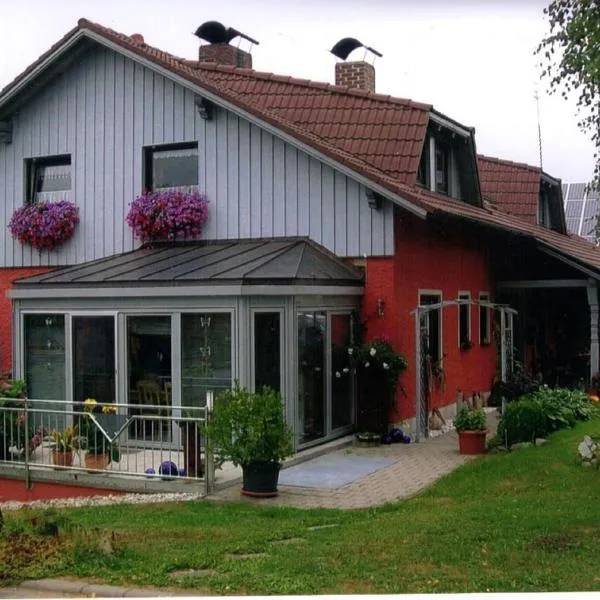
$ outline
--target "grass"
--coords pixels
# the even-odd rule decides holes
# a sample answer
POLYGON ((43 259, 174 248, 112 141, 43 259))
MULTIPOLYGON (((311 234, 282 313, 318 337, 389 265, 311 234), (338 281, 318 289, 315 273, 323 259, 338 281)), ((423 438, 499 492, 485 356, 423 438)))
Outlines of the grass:
POLYGON ((175 585, 193 590, 193 594, 289 594, 576 591, 600 591, 600 578, 597 565, 597 541, 600 537, 600 472, 580 467, 575 459, 577 445, 585 433, 600 432, 600 419, 555 434, 547 444, 510 453, 486 456, 461 467, 415 498, 376 509, 349 511, 256 507, 241 503, 221 504, 206 502, 161 505, 97 507, 57 511, 59 517, 67 516, 70 523, 58 537, 41 537, 28 524, 37 512, 29 510, 6 514, 6 535, 0 539, 0 582, 10 583, 23 578, 67 575, 97 579, 112 584, 175 586, 168 573, 178 569, 205 569, 206 574, 181 580, 175 585), (103 554, 96 542, 114 533, 114 554, 103 554), (238 554, 265 553, 256 557, 240 559, 238 554), (294 537, 295 543, 272 543, 294 537), (314 525, 336 525, 309 531, 314 525))

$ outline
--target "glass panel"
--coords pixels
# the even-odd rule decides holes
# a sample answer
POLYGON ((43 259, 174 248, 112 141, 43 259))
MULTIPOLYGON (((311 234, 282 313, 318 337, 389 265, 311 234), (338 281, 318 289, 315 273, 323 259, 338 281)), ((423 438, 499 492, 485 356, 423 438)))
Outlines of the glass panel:
POLYGON ((281 387, 280 357, 281 353, 280 344, 280 312, 264 313, 260 312, 254 314, 254 338, 255 390, 260 391, 263 386, 267 386, 280 393, 281 387))
MULTIPOLYGON (((469 304, 461 304, 459 307, 459 344, 462 345, 470 342, 470 328, 469 324, 471 308, 469 304)), ((467 294, 460 294, 458 297, 459 300, 464 300, 469 301, 471 297, 467 294)))
POLYGON ((231 313, 207 313, 203 314, 181 314, 182 355, 182 406, 205 406, 206 392, 210 390, 217 393, 221 390, 230 389, 232 384, 231 325, 231 313))
MULTIPOLYGON (((483 306, 479 306, 479 322, 480 340, 480 344, 486 344, 490 343, 490 334, 489 330, 490 324, 490 308, 483 306)), ((489 296, 486 294, 480 294, 479 301, 485 302, 489 302, 489 296)))
POLYGON ((198 184, 198 153, 197 146, 193 148, 186 148, 163 150, 154 150, 152 153, 152 189, 158 189, 185 186, 194 186, 198 184))
MULTIPOLYGON (((431 357, 433 361, 437 362, 441 360, 441 310, 440 308, 427 312, 422 318, 421 329, 425 331, 426 337, 424 341, 427 345, 425 353, 431 357)), ((420 298, 420 302, 421 306, 441 303, 441 296, 437 294, 423 294, 420 298)))
POLYGON ((53 192, 71 190, 71 168, 70 164, 55 165, 39 165, 36 170, 36 193, 53 192))
MULTIPOLYGON (((128 359, 129 403, 140 405, 141 409, 130 408, 130 414, 166 416, 170 414, 171 400, 171 316, 127 316, 128 345, 128 359)), ((131 435, 139 438, 162 441, 170 438, 170 421, 150 418, 135 420, 132 425, 131 435)))
POLYGON ((325 389, 324 384, 325 362, 326 319, 325 313, 307 313, 298 313, 298 341, 299 371, 298 375, 299 397, 299 418, 300 422, 299 439, 300 443, 320 438, 325 435, 325 389))
POLYGON ((351 320, 349 314, 341 315, 333 314, 331 318, 331 330, 332 374, 332 426, 333 430, 353 424, 353 377, 349 368, 349 360, 347 349, 351 342, 351 320))
POLYGON ((115 329, 113 316, 96 316, 92 317, 74 316, 72 320, 73 352, 73 403, 81 403, 87 398, 93 398, 100 403, 115 403, 115 329))
MULTIPOLYGON (((66 400, 65 355, 65 315, 51 314, 24 315, 25 341, 25 377, 29 399, 52 400, 66 400)), ((65 418, 59 418, 56 413, 37 414, 35 425, 43 425, 48 432, 53 429, 63 429, 66 424, 65 418)), ((64 410, 65 406, 60 404, 44 403, 41 408, 49 411, 58 410, 64 410)))

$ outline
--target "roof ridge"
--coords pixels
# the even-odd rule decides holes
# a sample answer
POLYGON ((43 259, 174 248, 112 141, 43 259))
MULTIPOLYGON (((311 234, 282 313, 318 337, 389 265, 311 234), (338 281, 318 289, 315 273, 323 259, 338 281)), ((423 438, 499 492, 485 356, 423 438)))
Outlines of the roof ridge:
POLYGON ((287 83, 309 88, 325 90, 344 95, 366 98, 376 101, 402 105, 407 107, 429 111, 433 109, 433 105, 412 100, 348 87, 324 82, 310 80, 286 75, 229 65, 224 65, 179 57, 160 48, 144 43, 136 42, 132 37, 100 24, 81 17, 78 21, 78 29, 89 28, 100 28, 125 38, 133 44, 142 46, 161 53, 195 71, 214 71, 239 74, 251 78, 287 83))
POLYGON ((210 62, 195 61, 187 59, 181 59, 186 66, 197 65, 195 70, 202 70, 235 73, 250 78, 285 83, 315 89, 319 89, 345 95, 371 99, 377 101, 408 106, 412 108, 429 111, 433 109, 433 105, 405 98, 357 89, 330 83, 313 80, 242 67, 227 65, 221 65, 210 62))
POLYGON ((477 158, 479 162, 479 160, 491 162, 504 165, 517 167, 526 168, 541 174, 543 172, 541 168, 536 166, 521 162, 512 161, 507 159, 503 159, 498 157, 493 157, 481 154, 477 154, 477 158))

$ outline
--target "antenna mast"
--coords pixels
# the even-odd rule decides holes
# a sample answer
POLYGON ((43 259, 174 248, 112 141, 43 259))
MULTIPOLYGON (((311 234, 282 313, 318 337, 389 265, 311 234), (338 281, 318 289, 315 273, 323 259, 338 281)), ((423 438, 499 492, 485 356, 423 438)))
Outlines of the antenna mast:
POLYGON ((539 157, 540 169, 544 170, 543 169, 543 162, 542 143, 541 128, 541 124, 539 104, 539 94, 537 89, 535 89, 534 96, 536 103, 537 121, 538 135, 539 153, 539 157))

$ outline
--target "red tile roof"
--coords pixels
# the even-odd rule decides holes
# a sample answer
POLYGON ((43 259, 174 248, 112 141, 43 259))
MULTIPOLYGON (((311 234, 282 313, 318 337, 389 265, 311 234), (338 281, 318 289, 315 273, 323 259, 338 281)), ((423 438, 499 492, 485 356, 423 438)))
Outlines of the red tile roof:
MULTIPOLYGON (((432 106, 387 96, 233 67, 217 66, 179 58, 127 36, 81 18, 76 28, 72 30, 24 72, 0 92, 0 105, 15 87, 72 37, 82 30, 96 35, 164 68, 284 132, 387 189, 412 205, 428 213, 450 215, 535 239, 540 245, 555 250, 600 273, 600 250, 577 236, 566 236, 536 225, 529 212, 519 218, 493 208, 474 206, 452 198, 427 191, 415 184, 417 167, 432 106)), ((531 203, 534 174, 536 175, 536 211, 541 171, 537 168, 480 156, 481 181, 484 193, 502 196, 506 193, 507 207, 520 204, 513 199, 522 193, 522 200, 531 203), (519 190, 521 184, 527 191, 519 190)), ((512 208, 515 216, 519 209, 512 208)))
POLYGON ((478 155, 478 164, 482 196, 496 205, 502 211, 516 216, 532 224, 536 224, 541 180, 541 169, 529 165, 480 155, 478 155))

